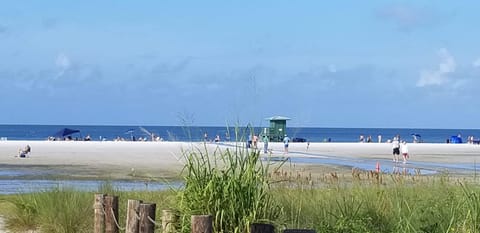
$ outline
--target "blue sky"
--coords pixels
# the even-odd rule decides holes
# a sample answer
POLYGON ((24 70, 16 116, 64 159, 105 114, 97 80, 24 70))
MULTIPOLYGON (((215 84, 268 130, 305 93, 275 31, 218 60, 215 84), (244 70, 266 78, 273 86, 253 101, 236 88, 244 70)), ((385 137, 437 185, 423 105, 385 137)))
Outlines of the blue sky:
POLYGON ((195 1, 17 1, 3 0, 0 10, 0 124, 41 124, 212 125, 219 126, 249 123, 266 126, 264 118, 276 115, 292 117, 289 126, 326 127, 472 128, 479 129, 480 71, 480 33, 478 29, 480 1, 195 1))

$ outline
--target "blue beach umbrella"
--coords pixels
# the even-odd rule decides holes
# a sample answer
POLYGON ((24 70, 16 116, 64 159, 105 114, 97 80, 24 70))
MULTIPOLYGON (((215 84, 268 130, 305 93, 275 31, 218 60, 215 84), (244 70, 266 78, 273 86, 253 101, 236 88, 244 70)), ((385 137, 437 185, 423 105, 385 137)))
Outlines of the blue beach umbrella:
POLYGON ((79 133, 80 131, 80 130, 65 128, 62 129, 56 133, 55 134, 54 136, 57 138, 62 138, 66 136, 68 136, 75 133, 79 133))
POLYGON ((416 142, 420 140, 421 139, 421 135, 419 134, 414 133, 410 134, 412 135, 414 142, 416 142))
POLYGON ((130 137, 133 142, 133 134, 135 130, 134 129, 130 129, 126 131, 125 134, 130 134, 130 137))

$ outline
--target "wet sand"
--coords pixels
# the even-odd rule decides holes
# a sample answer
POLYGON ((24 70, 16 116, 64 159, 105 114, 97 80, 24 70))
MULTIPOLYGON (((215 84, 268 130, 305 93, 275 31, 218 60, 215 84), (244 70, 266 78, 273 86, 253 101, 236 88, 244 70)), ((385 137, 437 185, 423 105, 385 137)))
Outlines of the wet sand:
MULTIPOLYGON (((0 170, 6 170, 42 171, 72 178, 103 178, 120 179, 140 177, 160 177, 165 178, 178 177, 184 164, 182 157, 185 152, 193 151, 202 152, 206 149, 211 153, 216 150, 237 149, 243 149, 245 145, 234 143, 217 143, 189 142, 116 142, 110 141, 102 142, 92 141, 88 142, 78 141, 0 141, 0 170), (33 149, 28 158, 19 158, 15 156, 20 148, 24 148, 28 144, 33 149)), ((271 156, 277 157, 306 158, 338 158, 344 161, 350 161, 353 166, 358 159, 368 160, 392 161, 391 144, 387 143, 309 143, 290 143, 288 155, 284 154, 282 143, 270 143, 271 156)), ((480 146, 468 144, 439 144, 423 143, 415 144, 409 143, 410 163, 432 163, 449 165, 454 164, 476 164, 480 157, 480 146)), ((306 160, 296 160, 301 161, 296 166, 307 168, 313 172, 318 173, 329 172, 330 168, 335 171, 345 165, 311 163, 306 160)), ((263 144, 261 142, 257 147, 262 148, 263 144)), ((345 168, 346 172, 351 168, 345 168)))

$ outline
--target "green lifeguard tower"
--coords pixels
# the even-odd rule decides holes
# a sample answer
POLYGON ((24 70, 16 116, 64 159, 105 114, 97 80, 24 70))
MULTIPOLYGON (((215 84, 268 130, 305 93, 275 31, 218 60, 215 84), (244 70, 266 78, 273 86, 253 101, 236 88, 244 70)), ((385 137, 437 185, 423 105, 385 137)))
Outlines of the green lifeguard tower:
POLYGON ((267 118, 265 119, 270 121, 270 127, 268 131, 268 135, 271 142, 279 142, 283 141, 283 139, 286 133, 286 121, 291 119, 290 118, 282 116, 272 116, 274 117, 267 118))

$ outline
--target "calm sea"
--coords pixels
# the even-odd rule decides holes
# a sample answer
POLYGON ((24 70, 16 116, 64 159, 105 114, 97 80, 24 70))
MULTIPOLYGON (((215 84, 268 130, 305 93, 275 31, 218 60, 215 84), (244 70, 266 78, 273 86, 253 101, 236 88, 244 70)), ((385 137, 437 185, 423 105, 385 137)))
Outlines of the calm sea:
MULTIPOLYGON (((148 137, 147 132, 154 133, 165 140, 172 141, 202 141, 206 132, 209 140, 213 140, 216 135, 220 136, 221 140, 237 140, 234 127, 223 127, 191 126, 187 127, 177 126, 118 126, 64 125, 0 125, 0 138, 8 140, 45 140, 50 136, 54 135, 63 128, 67 128, 79 130, 81 132, 72 135, 73 138, 83 138, 89 134, 93 140, 112 140, 118 137, 124 138, 126 140, 131 140, 133 135, 137 140, 140 137, 148 137)), ((424 142, 435 143, 444 143, 446 139, 460 134, 465 142, 468 136, 480 137, 480 129, 419 129, 397 128, 333 128, 287 127, 287 134, 292 138, 297 137, 306 139, 312 142, 320 142, 329 140, 333 142, 355 142, 359 140, 359 136, 363 134, 366 139, 370 135, 375 143, 378 139, 378 135, 382 135, 382 140, 385 141, 392 138, 396 135, 400 135, 403 140, 412 141, 413 137, 412 134, 420 135, 420 139, 424 142)), ((237 129, 238 140, 242 140, 248 131, 244 128, 237 129)), ((262 128, 254 128, 256 133, 262 132, 262 128)))

